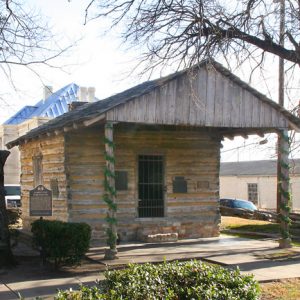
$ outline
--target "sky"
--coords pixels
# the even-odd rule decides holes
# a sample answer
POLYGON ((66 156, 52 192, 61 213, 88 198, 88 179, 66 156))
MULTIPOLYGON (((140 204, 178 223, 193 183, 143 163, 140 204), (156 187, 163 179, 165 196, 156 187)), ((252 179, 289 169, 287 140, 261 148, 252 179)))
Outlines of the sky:
POLYGON ((16 91, 6 84, 6 78, 1 78, 1 98, 5 100, 0 103, 0 121, 3 122, 15 112, 25 105, 33 104, 37 102, 42 98, 43 92, 43 84, 53 86, 54 91, 72 82, 74 82, 81 86, 94 86, 96 89, 96 96, 101 99, 123 90, 129 86, 139 82, 134 76, 127 78, 131 68, 133 61, 133 57, 131 53, 120 47, 121 41, 114 37, 112 33, 103 36, 104 29, 99 22, 95 22, 84 25, 84 12, 85 6, 88 1, 72 1, 71 3, 66 0, 54 0, 48 1, 28 0, 27 5, 40 9, 40 15, 48 17, 49 21, 53 28, 53 30, 64 45, 69 45, 78 41, 72 50, 55 61, 55 65, 59 66, 63 66, 61 69, 41 67, 37 68, 38 76, 29 71, 24 68, 14 68, 12 74, 14 84, 18 90, 16 91))
MULTIPOLYGON (((21 68, 14 68, 12 74, 12 79, 16 88, 15 90, 8 84, 6 78, 0 76, 1 87, 0 100, 0 122, 2 123, 25 105, 32 105, 42 99, 43 91, 43 84, 52 86, 54 91, 72 82, 82 86, 92 86, 96 88, 96 97, 102 99, 145 81, 148 77, 140 77, 137 72, 131 73, 138 60, 139 52, 128 49, 128 45, 124 45, 119 37, 120 32, 110 31, 105 34, 110 24, 108 19, 101 22, 97 20, 84 25, 84 12, 89 1, 85 0, 53 0, 49 1, 43 0, 27 0, 26 5, 35 8, 39 15, 52 26, 53 31, 63 44, 76 44, 72 50, 55 61, 56 65, 64 67, 60 68, 49 68, 41 67, 37 68, 38 75, 21 68)), ((275 140, 273 135, 267 135, 263 137, 252 136, 246 140, 239 137, 231 141, 227 140, 223 142, 222 161, 231 161, 275 158, 275 140)), ((263 74, 256 72, 251 81, 251 85, 272 99, 277 99, 277 59, 271 58, 263 74)), ((299 91, 299 80, 295 80, 294 89, 287 89, 288 96, 286 102, 289 107, 294 106, 297 101, 297 95, 299 91)), ((248 82, 250 66, 232 71, 238 76, 248 82)), ((158 70, 151 79, 161 76, 158 70)), ((176 71, 169 68, 169 73, 176 71)))

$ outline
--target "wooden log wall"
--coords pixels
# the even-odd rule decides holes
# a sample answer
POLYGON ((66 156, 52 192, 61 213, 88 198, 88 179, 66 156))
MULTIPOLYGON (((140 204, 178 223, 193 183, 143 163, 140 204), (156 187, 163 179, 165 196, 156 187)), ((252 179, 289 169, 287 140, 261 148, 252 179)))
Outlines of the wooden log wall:
POLYGON ((65 144, 63 135, 54 136, 48 137, 43 137, 38 140, 30 141, 20 146, 21 170, 21 181, 22 209, 23 227, 28 230, 30 230, 30 223, 39 217, 29 217, 29 191, 36 187, 34 185, 33 162, 33 157, 42 155, 42 168, 43 172, 42 177, 42 183, 46 188, 51 189, 50 184, 51 180, 57 180, 58 186, 58 195, 52 198, 53 208, 53 217, 45 217, 43 218, 56 219, 66 221, 68 220, 67 205, 66 178, 64 164, 65 160, 64 149, 65 144))
POLYGON ((66 144, 66 174, 68 182, 68 198, 69 220, 73 222, 86 222, 92 226, 92 238, 98 240, 105 240, 104 226, 106 225, 105 219, 107 212, 107 206, 102 199, 104 190, 103 184, 104 178, 103 174, 105 163, 104 153, 105 149, 104 140, 104 127, 99 128, 87 128, 68 133, 65 138, 66 144))
MULTIPOLYGON (((219 233, 218 229, 220 218, 218 210, 219 168, 219 156, 220 138, 213 138, 206 130, 189 130, 188 128, 177 130, 173 127, 169 129, 158 127, 126 127, 122 125, 115 125, 114 131, 116 171, 128 171, 128 190, 117 192, 118 213, 117 211, 118 230, 122 240, 134 240, 148 234, 177 232, 180 238, 191 237, 200 237, 215 236, 219 233), (164 156, 165 182, 167 189, 165 196, 165 218, 147 218, 139 219, 137 213, 138 198, 137 185, 138 176, 137 163, 139 154, 158 154, 164 156), (184 194, 173 193, 172 182, 175 176, 184 176, 188 185, 188 192, 184 194)), ((66 138, 66 171, 68 183, 68 202, 70 221, 90 223, 93 228, 93 238, 102 240, 106 238, 104 231, 107 206, 102 200, 103 186, 103 170, 105 163, 104 155, 103 128, 93 128, 80 130, 69 133, 66 138)))

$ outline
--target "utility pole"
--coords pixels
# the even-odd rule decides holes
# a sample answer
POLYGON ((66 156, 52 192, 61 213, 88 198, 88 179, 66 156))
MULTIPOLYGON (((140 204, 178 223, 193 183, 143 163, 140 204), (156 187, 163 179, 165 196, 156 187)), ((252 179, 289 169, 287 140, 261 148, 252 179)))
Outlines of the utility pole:
MULTIPOLYGON (((289 211, 290 207, 289 180, 289 150, 290 152, 288 130, 279 130, 278 134, 278 138, 277 175, 277 212, 280 218, 280 224, 281 238, 279 241, 279 248, 287 248, 291 247, 291 241, 289 231, 289 211)), ((278 102, 280 106, 284 107, 284 59, 280 57, 279 60, 279 71, 278 102)), ((285 31, 285 0, 273 0, 277 3, 280 2, 280 19, 279 40, 279 44, 284 47, 285 31)))
MULTIPOLYGON (((284 107, 284 85, 285 81, 284 72, 284 59, 280 57, 279 58, 279 76, 278 81, 279 79, 278 86, 278 104, 283 107, 284 107)), ((278 134, 277 153, 277 211, 278 215, 280 213, 281 191, 281 186, 280 188, 281 180, 280 175, 281 171, 281 167, 280 162, 281 155, 280 146, 279 148, 281 136, 282 135, 278 134)), ((285 21, 285 0, 274 0, 275 4, 276 3, 280 2, 280 20, 279 45, 284 46, 285 21)))

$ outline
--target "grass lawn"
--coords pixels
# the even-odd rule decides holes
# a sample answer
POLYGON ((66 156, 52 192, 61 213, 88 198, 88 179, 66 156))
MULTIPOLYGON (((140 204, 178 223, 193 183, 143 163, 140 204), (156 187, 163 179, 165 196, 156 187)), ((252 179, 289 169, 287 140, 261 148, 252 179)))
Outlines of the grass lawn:
POLYGON ((237 217, 223 216, 221 218, 221 230, 224 229, 233 229, 242 226, 246 226, 255 225, 253 226, 260 225, 265 225, 272 224, 271 222, 258 220, 246 219, 237 217))
MULTIPOLYGON (((280 232, 279 228, 279 224, 266 221, 254 220, 250 219, 246 219, 235 217, 222 216, 221 221, 221 231, 224 230, 231 230, 229 229, 241 231, 240 232, 242 233, 233 233, 235 234, 229 233, 232 235, 236 235, 242 237, 246 237, 251 238, 258 239, 262 238, 260 236, 252 235, 248 235, 247 232, 254 232, 266 234, 279 234, 280 232)), ((300 243, 298 242, 293 241, 293 245, 299 247, 300 243)))
POLYGON ((243 231, 253 232, 268 233, 274 234, 279 233, 279 224, 265 221, 256 220, 242 219, 244 218, 228 217, 224 216, 225 217, 222 217, 221 225, 222 223, 221 229, 233 229, 243 231))

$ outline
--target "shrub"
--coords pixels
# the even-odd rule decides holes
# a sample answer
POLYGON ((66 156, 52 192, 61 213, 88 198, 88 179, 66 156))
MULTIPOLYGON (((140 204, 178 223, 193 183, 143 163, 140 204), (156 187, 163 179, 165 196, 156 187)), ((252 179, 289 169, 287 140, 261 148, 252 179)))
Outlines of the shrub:
POLYGON ((89 246, 91 235, 91 229, 89 225, 84 223, 68 223, 60 221, 41 220, 37 220, 32 223, 33 242, 35 246, 39 248, 43 257, 44 261, 54 262, 55 268, 57 268, 64 264, 74 265, 75 264, 79 264, 81 259, 89 248, 89 246))
POLYGON ((56 299, 60 300, 71 299, 75 300, 84 299, 107 299, 115 300, 120 299, 137 300, 141 299, 145 300, 156 299, 192 299, 215 300, 252 300, 259 299, 259 288, 258 283, 254 280, 252 275, 241 275, 239 270, 229 270, 222 267, 197 261, 192 261, 188 262, 179 262, 165 263, 157 265, 150 264, 138 265, 130 265, 127 269, 108 272, 105 275, 106 279, 102 283, 97 286, 91 287, 81 286, 79 291, 73 292, 64 291, 59 292, 56 299))
POLYGON ((16 225, 21 217, 22 211, 20 208, 10 208, 6 210, 7 212, 8 221, 9 225, 16 225))
POLYGON ((63 291, 59 291, 56 297, 55 296, 55 300, 89 300, 96 299, 107 300, 108 298, 103 294, 102 293, 98 286, 94 286, 90 287, 82 285, 81 285, 78 291, 72 291, 72 289, 63 291))

